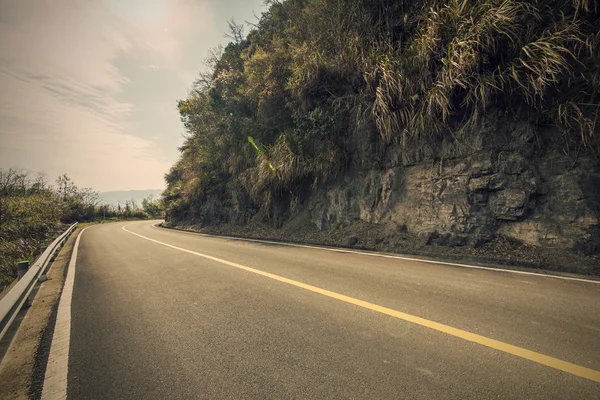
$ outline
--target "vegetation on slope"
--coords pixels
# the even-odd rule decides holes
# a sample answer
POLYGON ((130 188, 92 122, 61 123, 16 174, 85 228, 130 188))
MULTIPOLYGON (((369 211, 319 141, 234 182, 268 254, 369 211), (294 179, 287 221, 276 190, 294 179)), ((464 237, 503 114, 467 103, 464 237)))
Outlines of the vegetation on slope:
POLYGON ((188 97, 177 104, 188 135, 181 149, 181 157, 166 176, 168 187, 164 194, 168 219, 195 219, 208 198, 224 199, 239 190, 248 194, 260 213, 267 217, 277 197, 286 196, 292 203, 317 186, 339 175, 356 161, 356 153, 362 145, 376 161, 388 145, 407 148, 425 140, 434 143, 459 140, 465 134, 478 128, 482 115, 494 108, 534 124, 557 127, 551 142, 542 145, 560 146, 569 152, 574 146, 596 156, 600 153, 597 131, 600 97, 600 9, 597 0, 408 0, 290 0, 267 2, 270 6, 245 38, 242 27, 230 22, 231 44, 214 51, 208 61, 209 71, 201 75, 188 97))
POLYGON ((145 218, 162 216, 162 208, 160 202, 151 198, 143 199, 142 209, 132 202, 127 202, 124 207, 113 207, 99 204, 97 193, 90 189, 77 187, 66 174, 58 177, 55 188, 48 184, 44 175, 40 174, 33 176, 27 172, 13 169, 4 170, 0 169, 0 286, 6 285, 16 277, 16 262, 23 260, 31 261, 57 236, 71 223, 115 218, 145 218))

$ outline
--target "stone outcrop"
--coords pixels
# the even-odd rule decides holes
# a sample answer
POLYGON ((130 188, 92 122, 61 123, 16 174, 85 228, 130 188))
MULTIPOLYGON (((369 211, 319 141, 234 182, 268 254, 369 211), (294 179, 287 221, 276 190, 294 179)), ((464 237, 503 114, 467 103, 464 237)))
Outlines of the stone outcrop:
POLYGON ((460 246, 481 244, 499 234, 533 245, 577 249, 595 253, 598 249, 598 193, 600 189, 600 175, 582 167, 550 167, 548 162, 531 160, 515 153, 509 153, 495 159, 483 152, 461 159, 448 160, 439 165, 421 164, 378 171, 369 171, 362 175, 346 176, 339 181, 330 184, 309 199, 308 206, 312 222, 321 230, 333 229, 358 219, 377 224, 393 224, 399 231, 415 233, 429 244, 460 246))
MULTIPOLYGON (((568 156, 559 148, 548 150, 551 146, 544 144, 544 134, 521 122, 506 119, 501 112, 488 116, 476 133, 451 141, 432 144, 426 141, 405 146, 389 146, 383 156, 375 160, 366 140, 357 144, 351 152, 352 163, 345 173, 333 181, 307 192, 304 198, 282 195, 274 197, 267 218, 276 228, 303 217, 301 223, 310 224, 322 231, 334 230, 360 220, 382 226, 382 235, 409 234, 430 245, 458 246, 478 246, 500 235, 536 246, 578 250, 587 254, 600 252, 600 167, 598 161, 591 158, 568 156)), ((245 224, 255 218, 264 218, 245 192, 237 190, 231 194, 231 201, 211 205, 210 215, 220 215, 219 220, 245 224)))

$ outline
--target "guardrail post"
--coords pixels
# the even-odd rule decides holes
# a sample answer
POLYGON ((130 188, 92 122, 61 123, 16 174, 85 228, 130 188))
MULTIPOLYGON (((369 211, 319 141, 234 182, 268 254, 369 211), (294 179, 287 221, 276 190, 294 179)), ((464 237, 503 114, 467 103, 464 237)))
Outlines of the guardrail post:
POLYGON ((29 262, 27 261, 21 261, 17 263, 18 279, 20 279, 25 275, 29 268, 29 262))
POLYGON ((49 260, 51 261, 49 262, 54 262, 58 255, 58 253, 62 248, 59 243, 54 250, 51 255, 49 260))

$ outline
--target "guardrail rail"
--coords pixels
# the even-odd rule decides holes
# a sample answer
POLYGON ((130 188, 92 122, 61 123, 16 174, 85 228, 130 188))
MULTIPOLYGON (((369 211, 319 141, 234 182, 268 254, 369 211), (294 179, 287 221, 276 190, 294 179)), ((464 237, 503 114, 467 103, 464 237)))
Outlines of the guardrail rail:
POLYGON ((45 274, 54 254, 62 247, 70 235, 77 227, 78 223, 73 223, 68 229, 52 242, 6 295, 0 301, 0 339, 1 341, 19 312, 28 299, 38 280, 43 274, 45 274))

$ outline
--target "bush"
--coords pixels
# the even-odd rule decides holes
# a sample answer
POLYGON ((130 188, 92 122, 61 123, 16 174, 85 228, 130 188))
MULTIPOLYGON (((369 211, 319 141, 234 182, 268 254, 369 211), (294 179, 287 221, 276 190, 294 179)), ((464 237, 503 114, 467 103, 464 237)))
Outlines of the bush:
POLYGON ((56 188, 48 185, 44 175, 33 176, 28 172, 12 169, 4 170, 0 169, 0 286, 6 285, 17 277, 16 263, 23 260, 32 263, 42 250, 70 224, 77 221, 81 222, 101 219, 118 220, 122 218, 146 219, 150 216, 157 217, 162 213, 161 201, 156 201, 151 198, 145 199, 143 203, 144 209, 140 209, 133 200, 127 202, 124 208, 117 208, 106 205, 98 205, 98 194, 89 188, 78 188, 66 174, 57 179, 56 188))
POLYGON ((59 233, 64 226, 59 222, 63 212, 63 206, 57 199, 55 193, 46 185, 45 180, 42 176, 32 178, 28 173, 12 169, 6 170, 0 169, 0 286, 6 285, 16 277, 16 263, 21 260, 32 262, 39 252, 47 245, 49 240, 59 233))

